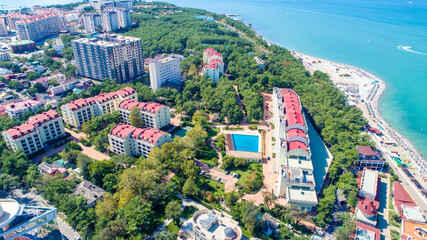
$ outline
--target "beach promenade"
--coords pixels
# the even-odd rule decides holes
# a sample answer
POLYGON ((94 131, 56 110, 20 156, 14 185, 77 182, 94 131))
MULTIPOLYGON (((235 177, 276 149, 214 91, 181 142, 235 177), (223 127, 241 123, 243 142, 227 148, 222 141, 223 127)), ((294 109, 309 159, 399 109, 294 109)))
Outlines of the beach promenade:
POLYGON ((356 107, 362 111, 364 116, 368 121, 369 126, 381 130, 380 136, 370 132, 371 139, 376 143, 377 147, 382 153, 384 158, 394 170, 405 185, 410 193, 414 198, 422 209, 425 215, 427 215, 427 163, 412 144, 395 130, 391 128, 381 116, 378 109, 378 103, 380 98, 386 87, 384 81, 361 69, 351 66, 306 55, 301 53, 293 52, 294 56, 301 59, 306 69, 312 73, 317 70, 321 71, 329 75, 334 85, 342 91, 347 96, 349 105, 356 107), (393 157, 399 157, 406 165, 406 167, 399 167, 393 159, 393 157))

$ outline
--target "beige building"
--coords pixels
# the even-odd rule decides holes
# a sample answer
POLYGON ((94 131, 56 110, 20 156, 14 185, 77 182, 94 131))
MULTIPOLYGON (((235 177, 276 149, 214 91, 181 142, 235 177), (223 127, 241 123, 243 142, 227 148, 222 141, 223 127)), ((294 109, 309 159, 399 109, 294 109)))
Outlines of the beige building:
POLYGON ((41 14, 32 16, 27 15, 24 19, 19 20, 15 22, 15 26, 20 40, 31 40, 36 42, 44 39, 50 36, 58 33, 61 29, 61 20, 58 13, 47 11, 41 14))
POLYGON ((10 129, 2 134, 5 140, 8 147, 13 151, 23 150, 26 155, 30 155, 39 151, 43 148, 45 144, 61 137, 65 134, 63 121, 59 114, 55 110, 50 110, 45 112, 29 118, 29 119, 26 123, 16 127, 10 129))
POLYGON ((127 87, 114 92, 108 93, 104 93, 91 98, 83 99, 79 99, 72 102, 67 103, 61 106, 61 109, 65 123, 79 129, 82 124, 97 116, 100 116, 107 113, 111 113, 117 110, 117 108, 120 102, 127 99, 133 100, 137 100, 137 93, 131 87, 127 87))
POLYGON ((224 74, 224 70, 225 66, 223 60, 222 55, 216 51, 217 50, 210 48, 208 48, 204 50, 203 55, 203 61, 205 65, 203 68, 203 76, 208 76, 213 82, 217 83, 220 77, 224 74))
POLYGON ((159 103, 151 102, 146 103, 144 102, 138 102, 134 100, 124 100, 118 105, 118 110, 121 116, 121 122, 130 125, 130 118, 129 120, 131 109, 135 106, 138 108, 142 116, 144 123, 144 127, 148 127, 156 129, 159 129, 169 124, 170 120, 170 111, 169 107, 159 103))
POLYGON ((152 128, 136 128, 132 126, 120 123, 113 128, 108 135, 109 139, 110 150, 117 154, 123 154, 135 156, 141 156, 148 157, 148 156, 152 149, 156 147, 159 148, 165 143, 171 141, 171 137, 168 133, 152 128))

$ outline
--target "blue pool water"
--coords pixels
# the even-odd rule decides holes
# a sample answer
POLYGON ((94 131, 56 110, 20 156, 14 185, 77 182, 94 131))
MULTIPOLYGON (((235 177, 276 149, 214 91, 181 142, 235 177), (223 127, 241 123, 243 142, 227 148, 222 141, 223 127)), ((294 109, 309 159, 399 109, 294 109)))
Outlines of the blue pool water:
POLYGON ((257 152, 259 152, 259 136, 253 135, 233 134, 232 135, 231 133, 234 146, 234 148, 237 152, 238 151, 257 152))

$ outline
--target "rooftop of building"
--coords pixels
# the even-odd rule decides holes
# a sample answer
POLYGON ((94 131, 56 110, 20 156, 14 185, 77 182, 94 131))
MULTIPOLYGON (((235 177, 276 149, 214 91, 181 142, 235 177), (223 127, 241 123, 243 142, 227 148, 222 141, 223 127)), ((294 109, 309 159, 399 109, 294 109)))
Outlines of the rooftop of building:
POLYGON ((376 226, 377 222, 377 218, 376 215, 371 217, 371 215, 369 218, 365 216, 366 215, 362 213, 359 208, 356 208, 355 218, 363 223, 368 224, 372 226, 376 226))
POLYGON ((199 232, 208 239, 227 239, 240 240, 242 237, 242 232, 237 222, 232 219, 232 217, 225 213, 214 210, 205 209, 197 211, 188 221, 184 223, 181 229, 191 235, 195 232, 199 232))
POLYGON ((378 185, 378 172, 373 170, 368 169, 364 168, 361 181, 361 185, 360 189, 367 193, 372 194, 376 196, 377 195, 378 185))
POLYGON ((19 20, 14 23, 29 23, 37 21, 51 17, 55 16, 59 16, 60 15, 56 12, 52 11, 46 11, 42 12, 38 12, 40 13, 36 15, 23 15, 23 17, 19 20))
POLYGON ((375 216, 378 212, 379 202, 368 198, 360 198, 358 203, 357 206, 360 211, 366 215, 371 216, 375 216))
POLYGON ((24 110, 31 107, 39 105, 42 105, 42 102, 38 100, 34 99, 29 99, 19 102, 10 104, 6 106, 6 110, 10 112, 14 112, 24 110))
POLYGON ((402 205, 402 209, 403 209, 402 219, 419 222, 424 223, 426 222, 424 217, 419 207, 417 206, 410 206, 402 205))
POLYGON ((381 231, 378 229, 368 225, 361 223, 357 223, 356 230, 355 239, 360 240, 380 240, 381 238, 381 231))
POLYGON ((357 146, 356 148, 362 156, 377 156, 377 155, 370 146, 357 146))
POLYGON ((62 174, 67 172, 66 168, 64 166, 64 162, 61 160, 57 161, 53 161, 52 163, 43 162, 38 165, 38 168, 48 173, 48 174, 52 174, 58 171, 58 172, 62 173, 62 174))
POLYGON ((92 105, 96 102, 95 101, 93 98, 88 98, 84 99, 78 99, 74 101, 64 104, 73 111, 77 110, 78 109, 92 105))
POLYGON ((309 159, 306 160, 293 158, 287 158, 288 162, 289 169, 290 168, 298 168, 306 170, 313 170, 313 165, 311 160, 309 159))
POLYGON ((51 109, 46 112, 44 112, 35 116, 30 117, 26 123, 29 124, 36 126, 54 119, 60 118, 60 115, 54 110, 51 109))
POLYGON ((153 102, 146 102, 148 103, 142 102, 138 102, 134 100, 126 99, 128 100, 124 100, 120 103, 118 108, 129 110, 130 111, 135 105, 141 111, 147 112, 148 113, 157 114, 158 111, 164 107, 166 106, 164 105, 159 103, 153 102))
POLYGON ((105 190, 97 186, 91 182, 86 180, 82 182, 76 187, 74 194, 74 195, 78 196, 82 196, 86 198, 87 200, 87 204, 90 204, 96 201, 102 197, 105 193, 105 190))
POLYGON ((394 197, 394 203, 399 211, 400 212, 404 211, 403 210, 402 205, 411 206, 417 206, 417 205, 413 199, 403 186, 399 181, 395 181, 394 184, 394 191, 393 189, 394 197))
POLYGON ((141 140, 149 143, 153 144, 162 136, 169 133, 167 133, 153 128, 138 128, 128 125, 120 123, 111 129, 110 134, 111 135, 124 139, 128 137, 129 136, 133 139, 141 140))
POLYGON ((303 187, 289 187, 288 190, 288 198, 289 202, 298 203, 296 202, 306 203, 318 204, 317 194, 315 190, 310 190, 309 188, 303 187))
POLYGON ((9 46, 17 46, 29 44, 35 44, 35 42, 30 40, 19 40, 21 41, 16 41, 9 43, 9 46))
POLYGON ((211 64, 208 64, 203 67, 203 69, 218 69, 218 65, 215 63, 211 64))
POLYGON ((427 239, 427 224, 425 223, 419 223, 411 221, 403 220, 402 221, 402 236, 406 235, 406 239, 421 240, 423 240, 427 239))

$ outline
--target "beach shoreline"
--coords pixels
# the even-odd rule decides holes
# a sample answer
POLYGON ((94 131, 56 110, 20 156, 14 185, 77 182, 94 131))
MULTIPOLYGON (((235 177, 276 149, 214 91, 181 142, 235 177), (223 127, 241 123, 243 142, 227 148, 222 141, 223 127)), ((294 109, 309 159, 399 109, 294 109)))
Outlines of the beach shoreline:
POLYGON ((374 75, 362 69, 346 64, 336 62, 292 51, 292 53, 296 58, 301 59, 305 68, 312 73, 317 70, 324 72, 329 76, 335 86, 347 96, 349 105, 356 107, 362 111, 364 116, 368 121, 369 126, 375 128, 379 128, 383 136, 376 136, 377 143, 386 149, 390 155, 402 158, 413 171, 419 173, 420 180, 427 181, 427 163, 415 146, 396 129, 392 128, 385 120, 380 113, 379 108, 379 102, 386 88, 386 83, 382 80, 374 75))

